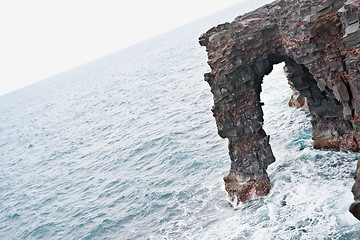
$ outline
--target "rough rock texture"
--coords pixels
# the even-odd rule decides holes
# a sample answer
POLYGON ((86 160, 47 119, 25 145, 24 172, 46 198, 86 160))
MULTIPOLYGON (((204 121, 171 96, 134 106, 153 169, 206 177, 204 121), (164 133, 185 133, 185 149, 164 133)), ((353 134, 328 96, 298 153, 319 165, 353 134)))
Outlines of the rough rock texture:
MULTIPOLYGON (((298 90, 295 87, 291 81, 288 81, 288 83, 293 92, 293 93, 290 100, 289 101, 289 107, 294 107, 299 108, 303 107, 309 110, 306 97, 302 96, 298 90)), ((285 72, 288 79, 291 79, 291 73, 290 69, 285 66, 284 68, 284 72, 285 72)))
POLYGON ((295 88, 290 100, 289 101, 289 107, 293 107, 298 108, 305 107, 303 108, 309 109, 307 104, 307 100, 306 97, 301 96, 299 90, 298 92, 295 88))
POLYGON ((285 62, 287 76, 291 86, 306 100, 312 119, 312 136, 314 148, 342 149, 346 151, 359 151, 360 109, 360 31, 359 26, 360 0, 301 0, 279 0, 237 18, 232 22, 219 25, 204 33, 199 39, 200 44, 206 47, 211 72, 205 74, 205 79, 209 84, 214 97, 213 113, 216 120, 219 136, 229 139, 229 152, 231 160, 231 168, 229 174, 223 179, 230 198, 245 201, 268 194, 270 182, 266 172, 268 165, 275 161, 268 138, 262 127, 263 119, 262 104, 260 100, 261 85, 263 77, 271 72, 274 64, 285 62))
POLYGON ((352 191, 354 195, 355 202, 350 206, 350 211, 356 218, 360 220, 360 157, 357 164, 357 170, 355 173, 355 183, 352 189, 352 191))

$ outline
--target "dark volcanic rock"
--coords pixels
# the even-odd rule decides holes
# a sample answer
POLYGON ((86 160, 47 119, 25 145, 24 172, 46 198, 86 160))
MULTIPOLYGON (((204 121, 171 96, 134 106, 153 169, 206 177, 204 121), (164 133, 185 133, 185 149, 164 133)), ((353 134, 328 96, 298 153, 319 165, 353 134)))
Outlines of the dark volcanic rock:
POLYGON ((350 206, 350 211, 356 218, 360 220, 360 157, 357 164, 357 169, 355 173, 355 183, 352 189, 353 195, 354 193, 354 198, 355 202, 350 206))
POLYGON ((285 62, 287 76, 290 84, 297 93, 300 101, 306 99, 307 105, 312 117, 312 136, 314 148, 342 149, 346 151, 359 151, 360 109, 360 20, 360 0, 347 1, 343 0, 279 0, 237 18, 233 22, 221 24, 204 33, 199 39, 200 44, 206 47, 211 72, 204 75, 214 96, 214 106, 212 110, 215 117, 220 137, 229 138, 229 152, 232 164, 229 174, 224 178, 226 188, 231 199, 245 201, 255 196, 260 197, 269 193, 269 179, 266 172, 267 166, 275 161, 267 136, 262 127, 263 119, 260 98, 261 86, 263 77, 271 72, 274 64, 285 62))

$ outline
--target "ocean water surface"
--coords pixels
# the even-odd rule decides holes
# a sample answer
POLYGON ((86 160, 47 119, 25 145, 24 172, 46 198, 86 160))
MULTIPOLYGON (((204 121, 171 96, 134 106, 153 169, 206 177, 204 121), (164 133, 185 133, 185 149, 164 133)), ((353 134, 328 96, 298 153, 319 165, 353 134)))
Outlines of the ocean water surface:
POLYGON ((312 150, 310 116, 306 110, 287 107, 291 92, 280 63, 264 80, 261 98, 264 103, 265 130, 271 137, 271 144, 277 161, 267 169, 272 182, 270 195, 264 199, 234 206, 227 198, 222 178, 230 168, 226 139, 218 137, 215 121, 210 110, 213 102, 209 87, 203 80, 203 74, 209 71, 205 49, 199 46, 197 39, 201 33, 216 24, 231 20, 238 15, 269 1, 247 2, 141 43, 85 65, 9 94, 0 97, 0 239, 360 239, 360 224, 347 210, 353 199, 351 191, 358 154, 332 151, 312 150))

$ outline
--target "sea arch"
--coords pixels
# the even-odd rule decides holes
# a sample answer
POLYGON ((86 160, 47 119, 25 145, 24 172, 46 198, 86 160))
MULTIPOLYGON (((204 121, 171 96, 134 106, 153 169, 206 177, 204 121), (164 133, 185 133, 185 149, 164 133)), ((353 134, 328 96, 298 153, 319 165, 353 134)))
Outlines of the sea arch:
POLYGON ((229 139, 229 153, 231 161, 230 171, 224 178, 226 190, 232 200, 246 201, 254 197, 261 197, 268 194, 270 181, 266 171, 268 165, 275 161, 269 142, 269 137, 262 128, 263 122, 262 104, 260 100, 261 85, 264 76, 270 73, 274 64, 285 62, 287 77, 289 81, 300 94, 306 98, 310 113, 312 117, 312 136, 314 148, 344 149, 346 151, 359 151, 359 136, 357 132, 360 125, 354 120, 355 116, 359 116, 359 107, 354 96, 359 94, 353 84, 353 77, 357 77, 358 73, 350 72, 350 63, 346 43, 344 39, 346 26, 339 11, 343 3, 336 1, 325 1, 321 4, 309 5, 305 8, 297 1, 277 1, 271 5, 267 5, 253 12, 237 18, 231 23, 225 23, 211 29, 199 38, 201 46, 206 46, 208 54, 208 62, 212 72, 205 74, 205 80, 209 83, 214 99, 213 114, 216 120, 219 136, 229 139))

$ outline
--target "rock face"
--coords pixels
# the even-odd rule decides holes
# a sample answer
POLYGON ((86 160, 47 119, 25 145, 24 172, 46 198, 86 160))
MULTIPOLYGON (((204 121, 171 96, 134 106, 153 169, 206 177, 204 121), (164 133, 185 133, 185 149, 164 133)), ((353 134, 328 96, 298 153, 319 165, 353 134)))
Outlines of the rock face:
POLYGON ((356 218, 360 220, 360 157, 357 164, 357 170, 355 173, 355 183, 352 189, 352 191, 354 195, 355 202, 350 206, 350 211, 356 218))
MULTIPOLYGON (((199 39, 200 44, 206 47, 211 72, 205 74, 205 80, 209 83, 214 99, 213 113, 216 120, 219 136, 229 139, 229 152, 231 160, 231 168, 229 173, 224 179, 226 189, 231 199, 239 201, 246 201, 253 198, 258 198, 268 194, 270 181, 266 172, 267 166, 275 161, 269 142, 269 138, 263 129, 263 115, 260 98, 261 86, 263 77, 271 72, 274 64, 285 62, 287 77, 291 86, 306 103, 311 114, 313 147, 319 149, 342 149, 346 151, 359 151, 360 135, 360 27, 360 0, 279 0, 237 18, 232 22, 219 25, 204 33, 199 39)), ((360 187, 356 185, 356 193, 360 192, 360 187)))

